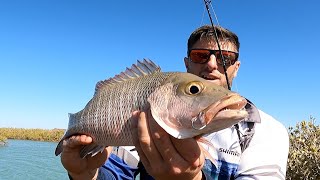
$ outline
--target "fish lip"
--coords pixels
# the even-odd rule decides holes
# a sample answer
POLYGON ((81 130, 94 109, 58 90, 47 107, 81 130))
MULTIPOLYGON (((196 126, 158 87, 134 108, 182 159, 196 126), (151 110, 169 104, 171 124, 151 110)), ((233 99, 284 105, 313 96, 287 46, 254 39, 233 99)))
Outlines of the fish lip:
POLYGON ((221 119, 226 116, 223 116, 226 112, 231 113, 235 116, 239 115, 238 116, 242 118, 242 117, 246 115, 246 110, 244 110, 245 105, 247 104, 247 100, 241 96, 235 93, 230 94, 219 101, 213 104, 212 104, 201 112, 205 114, 204 117, 205 124, 208 124, 212 121, 217 119, 221 119))

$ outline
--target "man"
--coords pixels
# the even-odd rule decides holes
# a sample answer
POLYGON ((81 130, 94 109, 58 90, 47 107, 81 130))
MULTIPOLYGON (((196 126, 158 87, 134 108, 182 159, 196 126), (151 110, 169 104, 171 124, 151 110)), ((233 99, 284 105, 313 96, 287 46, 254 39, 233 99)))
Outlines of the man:
MULTIPOLYGON (((150 175, 156 179, 251 179, 285 179, 286 165, 289 146, 289 141, 286 128, 270 116, 256 108, 249 100, 246 108, 250 116, 235 126, 207 135, 205 139, 212 143, 213 147, 198 143, 195 139, 186 139, 180 140, 173 138, 157 125, 150 114, 149 110, 140 113, 135 112, 132 119, 134 126, 132 133, 136 150, 142 163, 136 168, 137 161, 133 162, 138 157, 136 152, 127 147, 114 148, 108 147, 104 152, 93 157, 82 159, 78 156, 82 145, 91 144, 92 138, 84 135, 72 137, 64 143, 64 150, 61 156, 62 163, 68 171, 70 177, 74 179, 90 179, 94 178, 103 179, 132 179, 136 173, 140 173, 140 179, 150 179, 150 175), (204 149, 209 152, 211 157, 217 160, 218 165, 205 158, 204 149), (109 157, 108 162, 104 162, 109 157)), ((219 85, 228 88, 228 83, 232 86, 232 81, 236 76, 240 66, 238 56, 240 44, 236 35, 229 30, 219 27, 214 27, 205 25, 195 30, 189 37, 187 56, 184 60, 187 71, 219 85), (222 51, 220 52, 214 36, 217 33, 220 46, 222 51), (224 56, 226 68, 223 67, 223 60, 220 53, 224 56)))

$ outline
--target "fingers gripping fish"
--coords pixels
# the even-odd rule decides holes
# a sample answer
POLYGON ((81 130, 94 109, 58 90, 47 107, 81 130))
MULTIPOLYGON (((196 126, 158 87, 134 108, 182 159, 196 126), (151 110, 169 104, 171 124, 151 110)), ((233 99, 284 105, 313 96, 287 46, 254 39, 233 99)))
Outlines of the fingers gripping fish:
POLYGON ((161 72, 160 67, 155 64, 150 60, 139 61, 130 68, 112 78, 97 83, 93 97, 87 104, 84 109, 74 114, 69 114, 69 120, 68 129, 56 148, 55 154, 58 155, 63 151, 63 140, 75 135, 82 134, 90 135, 93 139, 93 143, 83 147, 80 156, 84 157, 89 154, 93 156, 108 146, 133 146, 131 135, 131 123, 130 119, 133 111, 140 110, 150 106, 152 116, 155 120, 167 133, 176 138, 181 139, 194 137, 198 138, 205 134, 212 133, 231 126, 239 122, 248 115, 243 108, 247 102, 243 97, 220 86, 214 84, 193 74, 181 72, 161 72))

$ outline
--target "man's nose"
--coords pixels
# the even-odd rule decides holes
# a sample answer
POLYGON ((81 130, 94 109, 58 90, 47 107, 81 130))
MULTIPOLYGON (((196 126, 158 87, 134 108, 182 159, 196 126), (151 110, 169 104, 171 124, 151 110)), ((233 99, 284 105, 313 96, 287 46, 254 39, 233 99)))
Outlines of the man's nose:
POLYGON ((218 66, 217 61, 215 55, 212 54, 212 56, 211 54, 207 63, 209 69, 212 70, 218 69, 218 66))

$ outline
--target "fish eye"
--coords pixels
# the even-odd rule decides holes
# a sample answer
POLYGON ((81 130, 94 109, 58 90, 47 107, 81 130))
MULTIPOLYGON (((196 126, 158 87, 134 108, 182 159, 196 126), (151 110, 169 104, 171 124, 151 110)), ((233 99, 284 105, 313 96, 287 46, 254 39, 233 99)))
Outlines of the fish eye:
POLYGON ((191 86, 190 87, 190 93, 192 94, 196 94, 200 91, 198 87, 199 86, 193 86, 195 85, 191 86))
POLYGON ((187 87, 186 92, 191 95, 195 95, 201 93, 201 92, 203 89, 203 87, 201 83, 199 82, 193 82, 187 85, 187 87))

